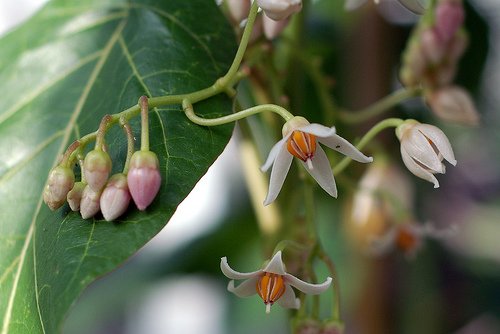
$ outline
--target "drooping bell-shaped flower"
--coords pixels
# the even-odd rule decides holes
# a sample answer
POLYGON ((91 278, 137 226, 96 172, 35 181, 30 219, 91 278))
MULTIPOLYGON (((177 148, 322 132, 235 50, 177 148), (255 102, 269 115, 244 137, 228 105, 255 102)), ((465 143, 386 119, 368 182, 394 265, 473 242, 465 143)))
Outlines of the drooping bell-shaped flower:
POLYGON ((439 183, 434 174, 440 173, 444 174, 446 169, 442 162, 444 158, 451 164, 455 166, 457 162, 449 141, 445 134, 438 128, 432 125, 426 124, 422 124, 414 120, 408 120, 396 129, 396 134, 401 143, 401 152, 403 161, 406 166, 413 174, 434 184, 434 188, 439 188, 439 183))
POLYGON ((101 150, 92 150, 85 156, 84 163, 84 168, 83 168, 86 181, 90 187, 96 192, 101 191, 108 179, 109 175, 111 171, 112 165, 111 159, 107 153, 101 150))
POLYGON ((100 198, 102 191, 95 191, 88 185, 83 189, 82 199, 80 205, 80 212, 83 219, 87 219, 92 217, 98 213, 100 209, 100 198))
POLYGON ((292 14, 300 11, 302 7, 302 0, 256 0, 259 6, 269 18, 278 21, 285 19, 292 14))
POLYGON ((296 297, 292 286, 307 294, 319 294, 323 292, 330 286, 332 280, 329 276, 322 284, 313 284, 305 282, 286 272, 285 268, 281 255, 281 251, 278 251, 269 262, 265 265, 263 269, 252 272, 244 273, 238 272, 232 269, 229 265, 226 257, 221 258, 220 268, 225 276, 231 279, 228 285, 228 290, 239 297, 246 297, 257 294, 262 298, 266 307, 266 312, 269 313, 272 305, 276 302, 282 307, 296 309, 300 308, 300 300, 296 297), (234 280, 245 280, 236 287, 234 280))
POLYGON ((132 156, 130 162, 130 168, 127 177, 128 185, 130 193, 138 209, 142 211, 146 209, 151 203, 153 201, 159 190, 161 185, 161 176, 159 170, 159 162, 155 153, 150 151, 136 151, 132 156))
POLYGON ((100 198, 100 209, 106 221, 111 221, 117 218, 123 214, 127 209, 130 202, 131 198, 128 187, 127 178, 124 174, 120 173, 114 175, 110 178, 103 191, 100 198))
POLYGON ((74 186, 75 177, 72 169, 61 165, 58 165, 50 171, 47 184, 44 190, 43 195, 44 202, 48 205, 51 210, 55 210, 62 206, 66 200, 66 197, 68 193, 74 186))
POLYGON ((84 182, 76 182, 73 187, 68 193, 67 196, 67 200, 70 207, 72 211, 79 211, 80 209, 81 200, 83 196, 83 192, 84 188, 88 185, 84 182))
POLYGON ((283 138, 272 148, 266 161, 261 170, 266 171, 273 165, 271 173, 269 191, 263 205, 267 205, 275 200, 281 189, 292 162, 294 156, 298 158, 309 173, 327 193, 334 197, 337 197, 337 191, 331 167, 326 154, 318 143, 324 144, 328 147, 348 156, 354 160, 365 163, 373 161, 372 157, 367 157, 347 141, 343 138, 335 134, 335 127, 329 128, 319 124, 310 124, 305 118, 296 116, 284 124, 282 132, 283 138))

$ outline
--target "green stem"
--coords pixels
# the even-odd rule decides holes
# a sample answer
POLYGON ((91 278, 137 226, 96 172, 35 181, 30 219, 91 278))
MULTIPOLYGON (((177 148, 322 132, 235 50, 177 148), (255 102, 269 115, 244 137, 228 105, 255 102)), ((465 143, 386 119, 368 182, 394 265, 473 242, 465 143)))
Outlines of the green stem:
POLYGON ((339 113, 340 118, 347 123, 358 123, 363 122, 374 117, 383 113, 389 110, 403 101, 409 98, 419 96, 422 92, 422 88, 403 88, 398 90, 387 96, 363 110, 356 112, 351 112, 343 111, 339 113))
POLYGON ((111 119, 112 121, 112 116, 108 115, 105 115, 102 119, 99 128, 97 132, 95 147, 96 150, 102 150, 105 141, 104 138, 107 130, 110 125, 111 119))
POLYGON ((134 139, 131 127, 128 122, 127 123, 124 119, 120 119, 120 123, 122 126, 125 132, 127 139, 127 154, 126 159, 123 170, 123 174, 127 174, 129 169, 130 161, 131 157, 134 152, 134 139))
POLYGON ((141 111, 141 151, 149 151, 149 124, 148 115, 149 111, 148 98, 145 96, 141 96, 140 100, 139 98, 139 103, 141 111))
POLYGON ((239 120, 258 113, 265 112, 273 112, 278 114, 283 117, 286 122, 295 116, 290 113, 284 108, 280 106, 271 104, 266 104, 253 107, 240 111, 236 113, 221 117, 212 119, 206 119, 198 116, 194 113, 194 109, 192 103, 187 98, 182 103, 184 111, 189 120, 196 124, 203 126, 215 126, 225 124, 239 120))
MULTIPOLYGON (((356 146, 356 148, 360 150, 364 148, 366 144, 367 144, 379 133, 383 130, 387 128, 393 127, 397 127, 402 124, 404 120, 397 118, 388 118, 378 123, 371 128, 362 138, 356 146)), ((337 164, 333 170, 334 175, 338 175, 349 165, 352 160, 350 157, 346 157, 338 164, 337 164)))
POLYGON ((334 263, 323 249, 322 247, 318 247, 318 255, 320 259, 324 262, 328 269, 332 277, 333 291, 334 296, 333 297, 334 303, 332 313, 333 320, 340 320, 340 290, 339 281, 336 268, 334 263))

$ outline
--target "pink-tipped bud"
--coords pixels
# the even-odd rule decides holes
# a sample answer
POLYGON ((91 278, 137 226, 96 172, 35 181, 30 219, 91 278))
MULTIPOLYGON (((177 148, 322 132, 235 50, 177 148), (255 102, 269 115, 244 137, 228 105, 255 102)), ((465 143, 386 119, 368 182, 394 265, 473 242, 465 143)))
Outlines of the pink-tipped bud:
POLYGON ((440 37, 435 29, 429 28, 421 31, 421 48, 423 53, 427 59, 430 64, 433 65, 440 63, 443 59, 445 54, 446 49, 446 45, 440 37))
POLYGON ((341 323, 337 321, 332 321, 327 323, 326 323, 321 331, 321 334, 343 334, 344 332, 344 325, 341 323))
POLYGON ((479 121, 479 115, 470 96, 467 91, 457 86, 448 86, 435 90, 426 96, 426 100, 434 113, 443 120, 466 125, 478 125, 479 121))
POLYGON ((119 173, 121 174, 116 174, 111 177, 105 187, 100 198, 100 205, 101 211, 106 221, 111 221, 117 218, 123 214, 127 209, 130 202, 131 196, 129 192, 127 181, 127 177, 123 174, 119 173))
POLYGON ((106 152, 99 150, 94 150, 89 152, 86 156, 84 160, 84 172, 86 181, 91 188, 96 192, 101 191, 107 181, 112 168, 112 164, 111 160, 109 156, 106 152))
POLYGON ((82 199, 80 205, 80 212, 83 219, 87 219, 92 217, 99 212, 100 208, 100 201, 101 191, 95 192, 88 184, 83 191, 82 199))
POLYGON ((80 205, 83 194, 83 191, 87 184, 83 182, 76 182, 73 187, 68 193, 67 196, 67 200, 70 207, 72 211, 79 211, 80 209, 80 205))
POLYGON ((49 174, 48 182, 44 190, 43 195, 44 202, 48 205, 51 210, 55 210, 62 206, 66 200, 66 197, 68 193, 72 188, 74 184, 75 178, 73 171, 68 167, 58 165, 51 170, 49 174))
POLYGON ((320 334, 321 327, 322 327, 320 322, 318 320, 310 318, 306 318, 304 319, 299 319, 295 321, 294 327, 293 334, 320 334))
POLYGON ((251 5, 251 1, 249 0, 226 0, 231 18, 237 23, 239 23, 247 17, 249 13, 251 5))
POLYGON ((438 33, 442 40, 447 43, 455 35, 462 24, 463 24, 465 16, 464 10, 461 1, 457 0, 441 0, 438 5, 436 9, 436 17, 435 26, 438 33))
POLYGON ((130 167, 127 178, 130 193, 138 209, 142 211, 146 209, 146 207, 150 205, 158 192, 161 185, 161 178, 159 170, 159 164, 158 159, 155 153, 148 151, 137 151, 132 156, 130 162, 130 167))
POLYGON ((273 20, 266 15, 264 13, 262 17, 262 22, 264 34, 267 39, 271 40, 275 38, 285 29, 288 24, 289 20, 288 18, 280 21, 273 20))

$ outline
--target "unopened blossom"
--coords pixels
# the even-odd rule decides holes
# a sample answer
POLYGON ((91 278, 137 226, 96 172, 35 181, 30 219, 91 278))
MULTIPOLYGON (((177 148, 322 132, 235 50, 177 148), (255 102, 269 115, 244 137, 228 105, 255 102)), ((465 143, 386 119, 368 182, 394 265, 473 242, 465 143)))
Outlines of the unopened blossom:
POLYGON ((294 156, 298 158, 309 173, 328 194, 337 198, 337 190, 331 167, 328 158, 318 142, 325 145, 330 148, 348 156, 354 160, 365 163, 373 161, 372 157, 367 157, 347 141, 343 138, 335 134, 335 127, 329 128, 319 124, 310 124, 304 117, 295 117, 284 124, 282 132, 283 137, 271 150, 265 163, 261 169, 266 172, 272 165, 269 190, 263 205, 268 205, 276 199, 282 187, 294 156))
POLYGON ((465 18, 465 14, 464 9, 462 4, 462 0, 440 0, 436 6, 435 15, 435 23, 436 29, 439 34, 440 38, 445 42, 450 41, 454 36, 462 25, 465 18))
POLYGON ((131 199, 131 196, 129 192, 127 181, 127 178, 124 174, 120 173, 114 175, 110 178, 103 191, 100 198, 100 205, 101 211, 106 221, 111 221, 117 218, 123 214, 127 209, 131 199))
POLYGON ((330 285, 333 280, 329 276, 322 284, 313 284, 305 282, 286 272, 282 257, 281 251, 278 251, 268 263, 261 269, 253 272, 243 273, 233 270, 229 265, 226 257, 221 258, 220 268, 225 276, 231 279, 227 287, 229 291, 240 297, 246 297, 258 294, 263 300, 266 307, 266 312, 269 313, 272 305, 276 302, 282 307, 296 309, 300 308, 300 301, 296 296, 292 286, 307 294, 311 294, 315 295, 324 292, 330 285), (235 287, 235 280, 243 280, 243 282, 235 287))
POLYGON ((112 165, 111 159, 107 153, 101 150, 92 150, 85 156, 83 169, 86 181, 90 187, 96 192, 101 191, 108 179, 109 175, 111 171, 112 165))
POLYGON ((432 91, 426 94, 426 101, 434 113, 443 120, 466 125, 478 125, 479 121, 479 114, 468 92, 462 88, 457 86, 446 86, 432 91))
POLYGON ((425 239, 427 238, 440 239, 445 239, 451 237, 456 233, 456 229, 454 227, 438 229, 429 223, 424 224, 420 224, 412 222, 393 224, 383 236, 373 239, 371 251, 373 255, 378 256, 386 254, 395 249, 399 250, 409 258, 413 258, 422 247, 425 239))
POLYGON ((446 169, 442 161, 446 160, 451 164, 455 166, 457 162, 455 158, 451 145, 447 137, 440 129, 435 126, 427 124, 422 124, 414 120, 408 120, 396 129, 396 134, 401 143, 401 152, 403 161, 407 168, 415 175, 434 184, 434 188, 439 188, 439 183, 434 174, 440 173, 444 174, 446 169))
POLYGON ((256 0, 259 6, 269 18, 277 21, 285 19, 292 14, 300 11, 302 7, 302 0, 256 0))
POLYGON ((79 211, 80 209, 81 200, 83 196, 83 192, 84 188, 88 185, 84 182, 76 182, 73 187, 68 193, 67 196, 67 200, 70 207, 72 211, 79 211))
POLYGON ((71 168, 60 165, 58 165, 51 170, 49 174, 48 181, 43 193, 44 202, 48 205, 51 210, 55 210, 62 206, 65 203, 68 192, 72 189, 74 184, 75 178, 74 174, 71 168))
POLYGON ((250 11, 251 5, 251 1, 249 0, 225 0, 227 4, 230 16, 235 22, 239 23, 247 17, 250 11))
POLYGON ((88 185, 83 189, 82 199, 80 205, 80 213, 83 219, 87 219, 92 217, 98 213, 100 209, 100 198, 102 191, 95 191, 88 185))
POLYGON ((264 14, 262 17, 262 26, 264 34, 265 37, 269 40, 271 40, 275 38, 280 35, 283 30, 285 29, 289 22, 289 18, 277 21, 270 18, 268 16, 264 14))
MULTIPOLYGON (((423 14, 425 10, 425 8, 422 4, 420 0, 398 0, 399 3, 409 10, 417 14, 423 14)), ((346 0, 345 5, 345 9, 348 10, 352 10, 356 9, 361 6, 368 1, 366 0, 346 0)), ((374 1, 377 5, 380 1, 381 0, 374 0, 374 1)))
POLYGON ((137 151, 132 156, 130 162, 130 168, 127 177, 128 185, 130 193, 138 209, 142 211, 146 209, 149 206, 156 196, 161 186, 161 176, 159 170, 159 162, 155 153, 150 151, 137 151))

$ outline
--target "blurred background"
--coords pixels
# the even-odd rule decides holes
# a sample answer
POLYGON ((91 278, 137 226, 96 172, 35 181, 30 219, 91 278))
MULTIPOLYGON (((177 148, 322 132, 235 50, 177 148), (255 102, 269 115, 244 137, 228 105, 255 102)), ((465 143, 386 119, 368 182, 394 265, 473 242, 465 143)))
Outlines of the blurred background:
MULTIPOLYGON (((471 128, 440 123, 419 100, 409 101, 392 113, 438 125, 450 137, 458 162, 457 167, 450 167, 440 179, 441 186, 438 190, 402 169, 402 173, 415 187, 413 203, 416 217, 422 222, 431 222, 439 228, 458 227, 455 235, 445 240, 428 240, 416 257, 411 259, 396 251, 376 258, 365 253, 359 245, 373 229, 378 229, 374 221, 362 228, 350 226, 353 192, 344 191, 336 202, 318 191, 317 214, 322 242, 337 266, 342 296, 342 318, 346 324, 346 333, 426 333, 489 334, 500 333, 500 122, 500 53, 500 0, 470 0, 466 2, 467 14, 466 27, 470 34, 470 48, 464 56, 456 82, 465 87, 473 94, 481 115, 481 127, 471 128)), ((91 285, 70 312, 63 330, 65 334, 103 334, 174 333, 178 334, 287 333, 291 330, 287 311, 276 306, 268 316, 259 297, 240 299, 226 291, 227 280, 219 270, 220 257, 227 256, 233 268, 243 271, 255 271, 263 262, 262 241, 240 164, 241 136, 238 130, 225 151, 182 204, 164 229, 132 258, 114 272, 91 285)), ((392 0, 382 1, 377 8, 370 2, 357 11, 345 13, 341 0, 316 0, 310 8, 306 21, 307 51, 322 60, 322 70, 332 78, 332 91, 338 103, 350 109, 358 109, 373 103, 398 87, 396 78, 402 50, 416 18, 392 0)), ((0 0, 0 36, 14 28, 44 4, 45 0, 0 0)), ((300 113, 317 122, 315 87, 304 80, 300 101, 294 103, 303 106, 300 113)), ((396 140, 391 133, 381 142, 387 149, 399 153, 396 140)), ((330 305, 329 296, 321 296, 326 314, 330 305)), ((241 100, 245 101, 246 84, 242 84, 241 100)), ((328 274, 322 268, 318 268, 320 279, 328 274)))

